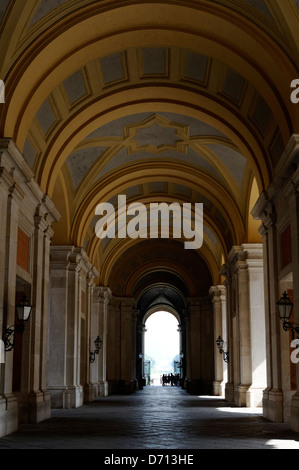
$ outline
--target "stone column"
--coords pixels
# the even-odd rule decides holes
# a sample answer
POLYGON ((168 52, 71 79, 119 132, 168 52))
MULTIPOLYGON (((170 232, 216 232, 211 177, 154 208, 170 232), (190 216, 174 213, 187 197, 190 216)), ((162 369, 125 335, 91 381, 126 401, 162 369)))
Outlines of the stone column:
POLYGON ((50 272, 50 247, 52 238, 54 233, 51 227, 47 227, 44 232, 44 244, 43 249, 44 253, 43 255, 44 261, 43 272, 44 270, 42 289, 43 293, 42 304, 42 319, 41 342, 41 365, 42 363, 41 374, 40 389, 44 396, 44 400, 47 405, 46 409, 47 411, 47 416, 50 416, 51 411, 51 396, 48 390, 48 350, 49 328, 49 314, 48 310, 49 306, 49 294, 50 272))
POLYGON ((90 379, 90 368, 89 359, 90 343, 91 301, 93 286, 93 279, 98 275, 90 263, 86 254, 83 249, 70 246, 60 247, 51 247, 51 267, 49 340, 50 344, 49 353, 49 388, 52 398, 52 407, 76 408, 83 405, 85 388, 85 401, 89 401, 94 398, 94 388, 90 379))
POLYGON ((121 342, 120 357, 121 365, 120 369, 121 373, 121 379, 124 383, 126 393, 131 393, 135 391, 136 387, 135 359, 136 357, 135 353, 136 347, 136 330, 134 329, 135 317, 135 299, 122 299, 121 304, 121 316, 120 320, 121 338, 121 342))
MULTIPOLYGON (((290 205, 291 233, 292 255, 293 283, 294 301, 294 320, 296 325, 299 326, 299 167, 298 167, 292 178, 292 182, 289 186, 288 194, 288 198, 290 205)), ((291 426, 294 431, 299 432, 299 365, 297 362, 296 367, 296 374, 297 392, 292 396, 291 405, 291 426)))
POLYGON ((141 322, 139 317, 140 311, 134 309, 134 316, 136 316, 136 335, 135 358, 135 376, 138 388, 141 389, 143 388, 143 366, 142 359, 138 358, 140 353, 144 354, 144 344, 145 336, 144 337, 145 330, 145 324, 141 322))
POLYGON ((188 321, 189 321, 189 337, 187 341, 189 342, 190 346, 188 357, 188 379, 190 380, 191 384, 192 393, 199 391, 199 383, 201 375, 201 349, 200 326, 200 299, 190 298, 188 321))
POLYGON ((282 294, 284 288, 293 290, 294 298, 294 322, 299 325, 299 243, 298 239, 299 229, 299 202, 298 198, 299 176, 298 154, 299 150, 299 134, 291 136, 291 137, 274 170, 274 176, 268 188, 260 196, 252 212, 253 218, 261 220, 262 225, 259 232, 263 235, 264 253, 266 327, 267 339, 267 387, 264 393, 264 417, 275 422, 289 421, 294 430, 299 431, 299 374, 298 363, 296 367, 297 390, 294 392, 291 388, 290 374, 291 370, 289 340, 290 342, 289 332, 282 331, 282 325, 279 319, 276 303, 282 294), (291 231, 291 246, 287 245, 282 236, 289 227, 291 231), (291 406, 289 406, 291 396, 291 406))
POLYGON ((93 303, 94 291, 95 287, 94 280, 98 275, 97 269, 91 267, 87 259, 85 259, 85 268, 83 272, 85 273, 85 278, 81 284, 85 285, 84 298, 85 296, 84 308, 81 307, 81 318, 84 317, 85 331, 80 333, 83 343, 81 353, 81 366, 83 363, 83 370, 81 370, 82 383, 84 383, 84 402, 93 402, 98 393, 98 385, 93 381, 92 370, 92 365, 90 362, 90 351, 93 351, 95 347, 94 342, 99 333, 96 333, 92 327, 94 314, 93 303))
POLYGON ((223 328, 226 324, 226 320, 225 315, 223 311, 223 301, 221 297, 225 296, 225 286, 214 286, 210 288, 209 293, 211 297, 213 305, 214 319, 214 368, 215 374, 213 386, 213 394, 216 396, 224 396, 224 387, 225 381, 224 376, 227 375, 227 364, 223 360, 223 356, 219 352, 216 342, 220 335, 226 342, 226 331, 223 331, 223 328))
POLYGON ((102 342, 102 346, 97 361, 96 365, 91 364, 91 366, 93 381, 98 383, 98 396, 108 396, 107 365, 107 344, 108 322, 108 314, 109 302, 112 296, 111 289, 100 286, 94 288, 93 303, 93 314, 91 331, 94 332, 93 336, 99 335, 102 342))
MULTIPOLYGON (((29 360, 30 370, 28 386, 29 393, 28 400, 28 418, 30 422, 38 422, 49 418, 51 413, 50 395, 46 388, 46 382, 42 380, 45 376, 47 368, 47 352, 45 348, 47 345, 47 334, 48 318, 47 309, 48 289, 47 287, 49 275, 48 267, 49 251, 49 240, 44 239, 49 227, 42 213, 35 216, 35 227, 33 239, 34 251, 33 283, 32 284, 32 303, 34 306, 31 316, 31 334, 30 355, 29 360), (43 371, 44 375, 40 372, 43 371)), ((26 403, 22 404, 26 407, 26 403)))
MULTIPOLYGON (((7 222, 3 229, 7 231, 3 237, 5 244, 2 262, 3 269, 2 274, 3 278, 2 303, 2 323, 3 333, 7 328, 15 325, 15 307, 16 285, 16 274, 17 242, 19 207, 23 198, 23 194, 19 187, 14 183, 5 169, 2 169, 1 182, 2 193, 5 192, 4 199, 6 206, 2 206, 4 214, 3 220, 7 222), (12 184, 8 189, 7 184, 11 182, 12 184)), ((13 373, 13 356, 14 352, 13 350, 5 354, 5 365, 1 367, 1 384, 0 415, 0 435, 5 435, 14 432, 18 429, 18 402, 17 397, 12 393, 13 373)))
POLYGON ((234 400, 238 406, 245 406, 249 407, 262 405, 262 394, 266 384, 266 366, 265 362, 266 348, 265 318, 264 305, 263 278, 263 254, 262 245, 256 244, 245 244, 239 247, 233 247, 228 257, 225 270, 227 271, 226 275, 229 280, 228 285, 228 316, 230 320, 229 343, 229 359, 230 363, 229 374, 229 380, 234 384, 234 400))
POLYGON ((67 348, 66 367, 67 389, 66 395, 67 397, 67 408, 76 408, 83 405, 83 386, 81 383, 80 371, 81 347, 81 307, 80 274, 80 257, 74 248, 69 257, 70 264, 69 265, 67 299, 68 297, 67 322, 67 348))
POLYGON ((246 255, 243 251, 237 254, 235 264, 236 286, 237 286, 236 293, 236 303, 237 301, 236 318, 237 346, 238 350, 237 359, 237 366, 235 388, 235 401, 238 406, 246 406, 247 402, 246 397, 247 392, 251 384, 252 380, 251 339, 250 320, 249 285, 248 268, 246 262, 246 255))
POLYGON ((186 327, 185 331, 186 335, 186 344, 185 365, 185 388, 187 387, 189 379, 190 379, 191 375, 191 343, 190 339, 191 335, 191 328, 190 315, 189 308, 186 308, 184 312, 185 316, 186 327))
POLYGON ((277 228, 276 226, 277 216, 274 205, 270 201, 267 193, 262 193, 252 213, 256 219, 261 219, 262 224, 259 230, 262 236, 263 242, 264 274, 264 284, 266 335, 267 340, 266 345, 267 379, 267 385, 263 393, 263 413, 264 417, 274 422, 283 422, 283 400, 281 370, 281 350, 280 331, 281 327, 277 313, 276 303, 278 299, 278 289, 277 228))
POLYGON ((135 390, 136 386, 135 365, 136 358, 134 353, 136 346, 136 331, 134 327, 135 321, 135 299, 123 298, 118 298, 112 297, 109 304, 108 325, 108 334, 107 377, 109 384, 109 393, 130 393, 135 390))
POLYGON ((234 374, 235 364, 234 344, 233 323, 235 316, 235 297, 233 287, 233 283, 232 274, 229 269, 228 264, 224 264, 220 270, 220 274, 225 277, 224 287, 225 289, 225 298, 223 295, 221 298, 223 305, 223 312, 225 312, 223 316, 223 338, 226 343, 226 348, 229 355, 228 363, 226 365, 226 379, 224 392, 226 401, 230 402, 234 402, 234 374))
POLYGON ((66 395, 67 391, 66 370, 67 346, 67 317, 68 303, 69 265, 70 246, 65 247, 52 247, 50 261, 50 285, 49 308, 49 360, 48 375, 49 389, 51 394, 52 408, 65 408, 67 405, 66 395))
POLYGON ((246 393, 246 406, 253 407, 262 406, 263 400, 263 392, 267 384, 266 355, 266 330, 264 288, 263 245, 259 244, 243 244, 242 248, 246 254, 246 260, 248 281, 249 319, 250 337, 251 375, 251 384, 246 393))
POLYGON ((107 378, 108 384, 109 394, 114 393, 119 393, 119 384, 121 375, 120 366, 120 346, 121 342, 120 319, 120 301, 113 296, 109 303, 108 316, 107 341, 107 378))
MULTIPOLYGON (((217 287, 221 288, 220 289, 221 313, 222 311, 222 330, 223 338, 227 339, 228 337, 228 330, 227 309, 227 299, 226 301, 227 294, 225 285, 222 285, 217 287)), ((229 362, 224 362, 223 363, 223 380, 224 386, 223 391, 223 395, 225 395, 225 387, 228 381, 228 370, 229 362)), ((229 357, 228 360, 229 361, 229 357)))
POLYGON ((0 139, 0 214, 1 218, 0 251, 2 262, 0 270, 0 320, 1 334, 5 333, 6 328, 15 325, 15 312, 17 289, 25 293, 32 305, 32 311, 23 335, 16 336, 20 357, 16 352, 17 346, 6 354, 5 365, 1 365, 0 378, 0 393, 5 399, 0 401, 0 412, 5 411, 0 422, 7 421, 5 435, 15 430, 17 422, 38 422, 50 417, 50 397, 47 391, 47 321, 48 317, 47 302, 49 271, 49 246, 52 235, 51 224, 59 220, 60 216, 50 198, 41 191, 30 168, 12 140, 8 139, 0 139), (19 243, 19 233, 28 244, 23 257, 22 247, 19 243))
MULTIPOLYGON (((7 211, 9 188, 13 183, 11 176, 4 167, 0 167, 0 216, 1 224, 4 229, 0 237, 0 257, 3 261, 0 265, 0 336, 2 340, 6 326, 6 312, 5 287, 6 267, 5 263, 6 255, 6 232, 5 234, 7 223, 7 211)), ((17 430, 17 420, 16 411, 11 413, 10 417, 7 408, 7 403, 4 395, 5 373, 5 362, 6 358, 5 352, 3 352, 4 347, 4 343, 1 343, 0 380, 0 437, 7 435, 10 428, 12 433, 17 430)))

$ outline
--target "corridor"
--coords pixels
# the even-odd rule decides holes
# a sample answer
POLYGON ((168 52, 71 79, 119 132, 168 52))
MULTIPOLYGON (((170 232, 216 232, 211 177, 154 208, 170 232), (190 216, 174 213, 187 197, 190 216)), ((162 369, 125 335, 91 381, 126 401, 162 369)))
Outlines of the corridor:
MULTIPOLYGON (((106 449, 146 450, 155 449, 159 450, 200 449, 299 449, 299 435, 291 430, 288 424, 275 424, 262 418, 262 410, 257 409, 239 408, 217 397, 204 397, 192 396, 180 388, 168 386, 164 387, 145 387, 133 395, 115 395, 104 398, 98 398, 93 402, 76 409, 52 410, 52 418, 42 423, 29 425, 21 425, 19 432, 0 439, 0 449, 106 449)), ((107 451, 107 456, 112 455, 107 451)))

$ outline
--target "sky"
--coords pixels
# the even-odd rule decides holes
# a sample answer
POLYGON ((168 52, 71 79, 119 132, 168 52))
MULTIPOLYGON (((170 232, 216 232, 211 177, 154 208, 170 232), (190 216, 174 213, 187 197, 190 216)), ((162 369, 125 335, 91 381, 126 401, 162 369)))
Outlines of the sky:
POLYGON ((162 312, 157 312, 151 315, 146 322, 145 343, 145 360, 150 359, 152 360, 152 374, 161 374, 171 372, 173 371, 173 360, 179 353, 179 341, 178 322, 176 318, 171 313, 160 311, 162 312))

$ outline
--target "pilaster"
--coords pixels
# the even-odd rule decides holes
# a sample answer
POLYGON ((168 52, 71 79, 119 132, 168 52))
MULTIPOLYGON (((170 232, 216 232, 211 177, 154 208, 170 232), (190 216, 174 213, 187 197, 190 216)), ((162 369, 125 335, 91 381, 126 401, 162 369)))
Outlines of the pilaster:
MULTIPOLYGON (((299 135, 293 135, 286 147, 275 169, 274 177, 268 188, 260 196, 252 212, 253 218, 261 220, 260 232, 263 238, 264 255, 265 302, 267 347, 266 351, 267 367, 267 387, 264 392, 263 407, 263 416, 275 422, 282 422, 290 413, 292 426, 296 427, 295 421, 299 422, 297 410, 296 393, 293 397, 295 406, 289 412, 285 410, 289 407, 290 396, 292 392, 283 379, 287 376, 286 366, 290 376, 290 358, 289 347, 284 346, 287 341, 280 322, 276 303, 282 294, 281 285, 285 283, 284 274, 286 267, 293 280, 291 286, 298 297, 298 207, 296 199, 298 180, 298 165, 299 135), (281 258, 281 235, 288 223, 291 228, 291 248, 292 262, 287 266, 282 267, 281 258)), ((298 314, 299 306, 298 299, 294 298, 296 322, 298 322, 298 314)), ((298 380, 298 364, 297 366, 297 382, 298 380)))
MULTIPOLYGON (((91 369, 92 379, 95 384, 97 384, 97 395, 102 396, 108 396, 107 366, 107 345, 108 323, 108 313, 109 303, 112 297, 110 289, 102 286, 94 287, 93 300, 93 309, 92 326, 91 331, 94 332, 92 338, 99 335, 102 341, 102 346, 97 359, 97 363, 91 364, 91 369)), ((91 349, 94 347, 91 343, 91 349)))
POLYGON ((227 380, 227 364, 223 360, 223 356, 219 352, 216 342, 219 336, 226 339, 226 314, 225 303, 222 298, 225 297, 225 286, 211 286, 209 293, 213 303, 214 321, 214 362, 215 378, 213 384, 213 394, 216 396, 223 396, 224 392, 225 384, 227 380))
POLYGON ((238 406, 245 406, 249 407, 262 405, 262 396, 266 383, 266 370, 264 364, 266 346, 263 279, 263 247, 259 244, 244 244, 239 247, 233 247, 228 257, 228 261, 221 271, 226 276, 228 320, 228 344, 229 354, 228 383, 226 389, 226 398, 229 402, 233 399, 238 406), (232 397, 232 388, 234 392, 232 397))
POLYGON ((34 176, 23 156, 11 139, 0 139, 0 214, 1 220, 0 253, 2 261, 0 269, 0 327, 2 336, 6 328, 15 325, 15 310, 17 294, 25 294, 32 305, 32 312, 23 334, 18 343, 18 352, 16 346, 5 355, 5 364, 1 365, 0 377, 1 411, 1 424, 0 435, 10 433, 16 430, 19 422, 38 422, 50 417, 50 397, 47 391, 47 302, 49 247, 52 234, 51 225, 59 220, 59 214, 50 198, 44 194, 34 179, 34 176), (19 234, 22 233, 28 242, 28 249, 26 253, 28 265, 21 266, 20 258, 22 254, 19 244, 19 234))
POLYGON ((97 391, 97 387, 92 378, 92 372, 89 357, 91 342, 93 310, 93 301, 94 279, 98 276, 98 272, 91 264, 84 250, 73 246, 55 246, 51 248, 50 271, 50 312, 49 335, 50 339, 49 362, 49 389, 52 395, 52 408, 76 408, 82 406, 84 402, 94 401, 97 391))
POLYGON ((135 299, 131 298, 122 298, 112 297, 109 303, 107 341, 109 346, 107 353, 107 378, 109 386, 109 393, 131 393, 136 390, 136 368, 135 370, 136 358, 135 354, 136 346, 136 330, 134 329, 135 319, 135 299))
MULTIPOLYGON (((291 228, 292 261, 293 288, 294 316, 294 320, 295 324, 299 325, 299 166, 298 166, 292 177, 291 184, 289 184, 287 195, 290 202, 291 228)), ((293 395, 291 400, 290 419, 292 429, 299 433, 299 365, 297 362, 296 367, 296 378, 297 390, 293 395)))

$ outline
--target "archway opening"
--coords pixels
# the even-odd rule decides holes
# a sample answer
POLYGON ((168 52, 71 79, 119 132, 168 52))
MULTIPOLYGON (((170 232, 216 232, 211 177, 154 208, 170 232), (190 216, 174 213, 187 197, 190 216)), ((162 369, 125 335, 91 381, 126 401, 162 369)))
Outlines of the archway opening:
POLYGON ((178 383, 181 376, 180 340, 179 325, 178 319, 172 314, 166 311, 161 310, 155 312, 148 317, 145 323, 144 354, 144 376, 146 381, 146 385, 151 385, 158 386, 162 385, 162 378, 163 374, 169 376, 172 374, 178 379, 174 383, 178 383))

